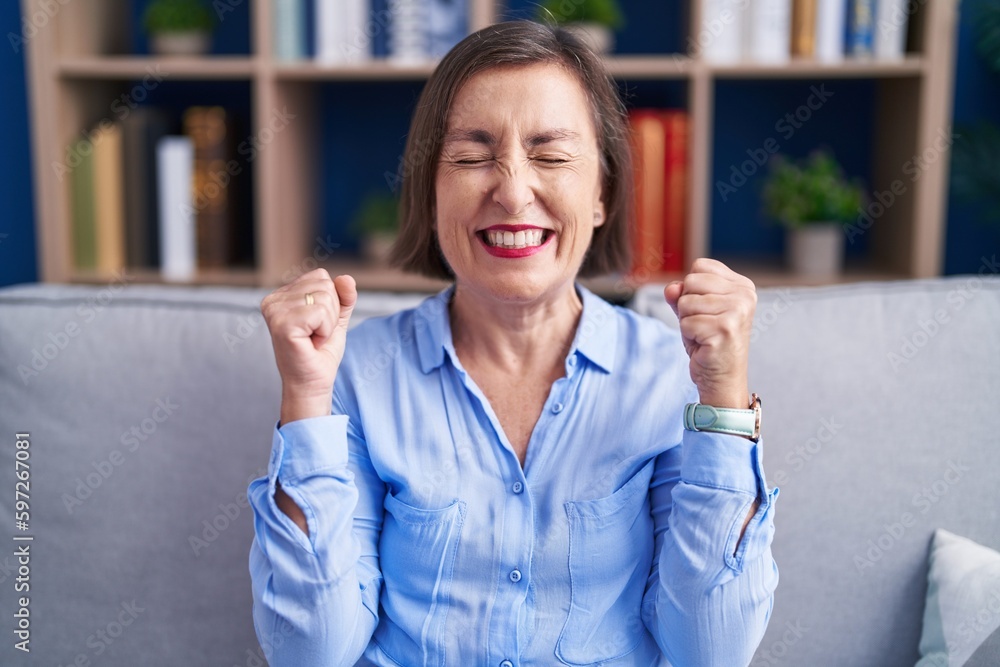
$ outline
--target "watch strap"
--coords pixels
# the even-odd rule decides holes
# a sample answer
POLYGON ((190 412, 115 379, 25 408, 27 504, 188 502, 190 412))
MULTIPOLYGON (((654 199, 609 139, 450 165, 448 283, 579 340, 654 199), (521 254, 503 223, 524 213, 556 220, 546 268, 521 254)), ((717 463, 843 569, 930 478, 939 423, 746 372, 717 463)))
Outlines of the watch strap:
POLYGON ((742 436, 755 440, 759 438, 759 424, 760 402, 754 393, 754 407, 750 409, 718 408, 713 406, 696 403, 690 403, 686 405, 684 413, 684 426, 687 430, 698 431, 718 432, 742 436))

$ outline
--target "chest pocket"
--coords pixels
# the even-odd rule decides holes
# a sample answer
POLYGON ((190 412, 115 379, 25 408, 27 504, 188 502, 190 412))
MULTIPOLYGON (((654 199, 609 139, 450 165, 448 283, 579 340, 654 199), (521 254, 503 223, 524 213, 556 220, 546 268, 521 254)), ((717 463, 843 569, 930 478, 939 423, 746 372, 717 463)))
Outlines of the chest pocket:
POLYGON ((649 510, 648 489, 654 462, 650 461, 612 495, 594 500, 565 503, 569 524, 569 559, 571 598, 568 616, 556 647, 558 657, 568 664, 576 666, 594 665, 623 656, 637 649, 646 631, 640 615, 641 601, 652 562, 653 526, 649 510))
POLYGON ((387 492, 384 503, 385 513, 379 549, 383 580, 380 602, 384 614, 373 637, 384 652, 401 665, 444 666, 446 643, 445 626, 450 600, 450 591, 455 561, 466 511, 465 503, 457 500, 444 508, 431 510, 412 507, 387 492))

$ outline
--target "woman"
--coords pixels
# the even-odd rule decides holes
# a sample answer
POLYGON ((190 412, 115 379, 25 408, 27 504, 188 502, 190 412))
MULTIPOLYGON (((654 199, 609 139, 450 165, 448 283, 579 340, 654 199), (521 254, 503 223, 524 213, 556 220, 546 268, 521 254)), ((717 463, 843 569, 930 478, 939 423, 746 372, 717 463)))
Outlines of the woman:
POLYGON ((764 480, 756 436, 684 429, 685 405, 699 401, 737 420, 748 412, 747 355, 755 295, 753 283, 714 260, 697 259, 689 275, 665 288, 665 297, 680 318, 680 334, 649 318, 609 305, 576 283, 576 277, 626 268, 630 166, 625 111, 599 59, 561 30, 522 21, 486 27, 457 45, 432 75, 417 106, 406 150, 400 233, 393 260, 402 268, 454 279, 454 284, 414 309, 364 322, 346 335, 357 294, 353 278, 316 270, 266 296, 262 304, 284 387, 268 476, 250 484, 256 534, 250 558, 256 631, 272 665, 436 665, 513 667, 520 665, 653 665, 734 667, 748 664, 769 619, 778 574, 770 553, 774 497, 764 480))

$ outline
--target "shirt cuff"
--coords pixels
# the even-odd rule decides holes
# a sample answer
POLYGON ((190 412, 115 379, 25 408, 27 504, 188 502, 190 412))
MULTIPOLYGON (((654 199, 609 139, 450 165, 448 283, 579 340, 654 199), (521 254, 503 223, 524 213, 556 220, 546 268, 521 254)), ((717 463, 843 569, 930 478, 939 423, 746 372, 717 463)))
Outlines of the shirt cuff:
POLYGON ((298 420, 281 425, 276 421, 272 441, 272 450, 268 468, 268 476, 273 486, 276 479, 291 482, 307 477, 319 470, 347 468, 348 460, 347 429, 349 417, 345 415, 329 415, 298 420))
POLYGON ((702 431, 685 430, 683 436, 683 457, 680 472, 681 479, 688 483, 702 486, 734 490, 762 498, 768 495, 762 464, 762 445, 740 436, 702 431))

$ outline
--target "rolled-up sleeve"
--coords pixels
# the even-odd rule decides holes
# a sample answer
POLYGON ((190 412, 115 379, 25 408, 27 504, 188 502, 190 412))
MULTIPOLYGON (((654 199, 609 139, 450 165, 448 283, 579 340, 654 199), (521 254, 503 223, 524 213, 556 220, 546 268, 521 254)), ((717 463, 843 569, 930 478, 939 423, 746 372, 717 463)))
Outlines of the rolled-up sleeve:
POLYGON ((778 488, 767 489, 762 464, 762 443, 731 435, 704 432, 684 431, 682 443, 657 456, 650 492, 655 534, 654 563, 643 602, 643 620, 666 658, 677 667, 731 667, 748 664, 763 637, 771 612, 779 574, 770 549, 774 531, 773 517, 778 488), (760 502, 741 539, 740 533, 755 500, 760 502))
POLYGON ((376 626, 381 578, 377 546, 382 523, 385 487, 373 469, 363 439, 355 432, 347 415, 330 415, 275 425, 267 476, 252 481, 247 492, 254 514, 255 535, 250 554, 254 627, 271 667, 321 665, 354 665, 366 648, 376 626), (308 536, 277 507, 274 497, 278 484, 305 514, 309 531, 308 536))

